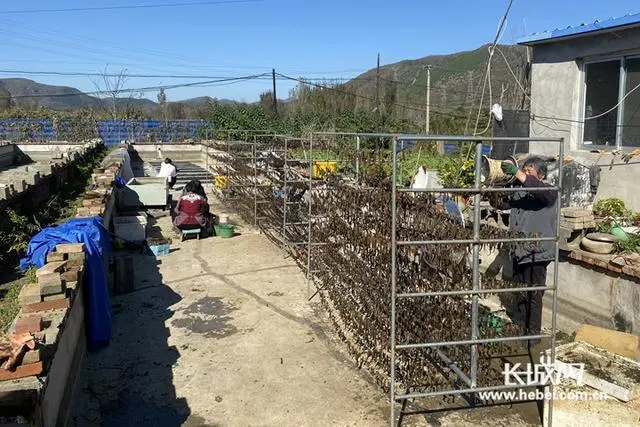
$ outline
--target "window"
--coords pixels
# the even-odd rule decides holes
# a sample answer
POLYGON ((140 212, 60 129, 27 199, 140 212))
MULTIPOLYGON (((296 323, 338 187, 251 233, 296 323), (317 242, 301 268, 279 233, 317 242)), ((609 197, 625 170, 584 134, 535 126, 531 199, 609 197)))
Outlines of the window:
POLYGON ((629 147, 640 147, 640 86, 640 57, 634 57, 588 63, 585 66, 585 79, 586 87, 584 113, 584 131, 583 140, 585 145, 594 145, 614 148, 629 147))

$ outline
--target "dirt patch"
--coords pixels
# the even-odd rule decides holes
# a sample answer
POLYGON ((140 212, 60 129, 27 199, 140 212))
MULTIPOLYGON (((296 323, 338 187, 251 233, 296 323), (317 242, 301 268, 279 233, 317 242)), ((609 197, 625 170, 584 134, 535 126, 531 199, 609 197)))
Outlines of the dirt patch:
POLYGON ((189 305, 183 312, 187 317, 173 320, 172 325, 176 327, 187 329, 194 333, 201 334, 208 338, 225 338, 238 332, 238 328, 228 323, 233 319, 230 315, 231 312, 239 308, 231 304, 225 304, 221 298, 209 297, 205 297, 189 305))

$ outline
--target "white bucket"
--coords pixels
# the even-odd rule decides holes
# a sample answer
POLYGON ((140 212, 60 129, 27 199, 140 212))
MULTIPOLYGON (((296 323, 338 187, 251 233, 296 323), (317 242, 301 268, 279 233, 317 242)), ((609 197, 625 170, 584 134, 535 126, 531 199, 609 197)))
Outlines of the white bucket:
POLYGON ((224 214, 220 214, 219 217, 219 222, 220 224, 224 224, 228 223, 228 215, 224 214))

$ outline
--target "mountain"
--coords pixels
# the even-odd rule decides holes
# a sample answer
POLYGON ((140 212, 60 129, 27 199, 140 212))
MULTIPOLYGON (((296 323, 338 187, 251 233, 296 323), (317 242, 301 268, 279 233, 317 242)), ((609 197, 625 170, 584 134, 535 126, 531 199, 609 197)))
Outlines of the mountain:
POLYGON ((55 110, 67 110, 86 107, 97 107, 99 102, 97 98, 87 95, 75 88, 64 86, 55 86, 38 83, 29 79, 17 78, 0 79, 0 86, 8 90, 11 95, 13 102, 17 105, 32 104, 43 105, 55 110))
MULTIPOLYGON (((0 80, 0 87, 9 91, 13 102, 17 105, 42 105, 54 110, 72 110, 82 108, 109 108, 110 100, 89 95, 73 87, 49 85, 22 78, 5 78, 0 80)), ((148 112, 152 112, 160 109, 160 105, 156 102, 146 98, 124 97, 119 97, 116 102, 117 108, 124 108, 129 107, 148 112)), ((209 101, 214 101, 211 97, 206 96, 171 102, 168 104, 179 103, 189 107, 196 107, 205 105, 209 101)), ((220 103, 234 103, 235 101, 221 98, 220 103)))
MULTIPOLYGON (((405 60, 379 67, 379 96, 381 108, 394 108, 397 113, 414 118, 424 117, 426 97, 427 66, 431 65, 431 83, 430 106, 432 112, 447 112, 467 116, 471 110, 474 120, 481 97, 489 53, 489 44, 475 50, 456 53, 448 55, 435 55, 412 60, 405 60)), ((516 82, 516 77, 522 86, 526 89, 528 73, 526 47, 511 45, 499 45, 493 56, 491 64, 491 104, 498 102, 505 108, 523 108, 523 92, 516 82), (508 59, 508 67, 501 53, 508 59), (516 76, 512 75, 509 66, 516 76)), ((358 103, 362 105, 375 106, 377 79, 377 70, 374 68, 345 83, 345 88, 358 94, 358 103)), ((489 106, 489 85, 487 84, 482 105, 489 106)))

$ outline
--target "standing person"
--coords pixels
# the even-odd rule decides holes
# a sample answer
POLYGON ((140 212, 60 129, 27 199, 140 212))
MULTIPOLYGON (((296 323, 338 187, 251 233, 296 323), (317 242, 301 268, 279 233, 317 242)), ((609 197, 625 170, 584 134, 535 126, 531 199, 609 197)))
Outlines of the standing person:
MULTIPOLYGON (((522 187, 523 191, 513 193, 509 202, 511 208, 510 219, 510 230, 520 232, 533 237, 556 237, 557 229, 557 194, 556 190, 536 191, 525 191, 529 188, 552 187, 545 180, 547 173, 547 166, 544 160, 535 156, 525 159, 521 170, 509 160, 502 162, 501 167, 504 172, 515 177, 517 181, 522 187)), ((539 286, 546 286, 546 279, 547 267, 555 257, 555 243, 551 241, 541 241, 516 244, 512 253, 513 271, 513 282, 524 284, 530 287, 539 286)), ((518 300, 516 315, 521 321, 524 316, 524 327, 526 335, 539 335, 541 330, 542 304, 544 290, 527 292, 518 300)), ((529 346, 539 344, 540 339, 530 340, 529 346)))
POLYGON ((165 177, 167 184, 169 188, 173 188, 177 180, 177 169, 170 158, 166 158, 162 164, 157 176, 160 177, 165 177))

